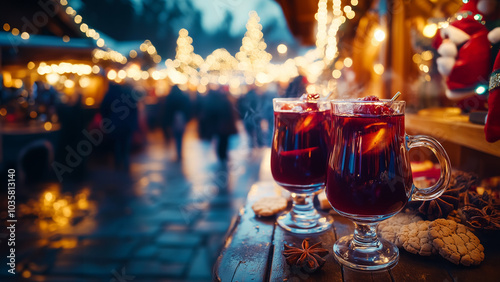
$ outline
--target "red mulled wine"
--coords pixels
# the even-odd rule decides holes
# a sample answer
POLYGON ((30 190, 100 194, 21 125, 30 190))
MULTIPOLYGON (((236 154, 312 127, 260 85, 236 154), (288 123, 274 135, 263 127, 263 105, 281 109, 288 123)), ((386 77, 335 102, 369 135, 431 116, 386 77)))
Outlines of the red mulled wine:
POLYGON ((315 103, 304 103, 293 109, 287 105, 275 111, 274 116, 275 120, 274 124, 275 128, 272 145, 271 160, 271 169, 273 177, 277 183, 284 187, 291 192, 302 193, 320 190, 324 186, 326 179, 326 170, 329 150, 331 121, 331 112, 327 109, 320 110, 315 103))
POLYGON ((327 174, 326 191, 329 202, 337 211, 346 214, 367 217, 388 215, 395 214, 403 208, 409 199, 412 182, 412 175, 405 143, 404 115, 387 113, 374 109, 378 113, 363 110, 353 114, 338 115, 334 113, 332 117, 334 126, 333 137, 333 148, 330 159, 327 174))

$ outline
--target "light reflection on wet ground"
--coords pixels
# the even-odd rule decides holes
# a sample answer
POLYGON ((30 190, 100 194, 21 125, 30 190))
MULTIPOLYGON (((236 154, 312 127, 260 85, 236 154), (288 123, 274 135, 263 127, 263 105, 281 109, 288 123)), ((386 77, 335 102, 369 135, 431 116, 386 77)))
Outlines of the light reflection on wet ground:
MULTIPOLYGON (((19 195, 30 195, 18 204, 18 224, 16 228, 16 268, 21 277, 33 281, 211 281, 212 265, 217 256, 232 217, 242 205, 251 184, 257 180, 262 152, 249 150, 244 135, 235 136, 231 141, 230 162, 218 163, 212 143, 196 138, 195 129, 192 124, 188 129, 184 143, 184 157, 182 163, 175 162, 174 144, 166 145, 160 132, 153 132, 148 135, 148 146, 133 155, 130 175, 114 171, 111 164, 101 163, 101 159, 92 161, 88 177, 80 182, 51 183, 19 189, 19 195), (123 278, 134 276, 133 280, 123 280, 123 278)), ((0 268, 0 282, 8 278, 6 265, 2 264, 0 268)), ((6 254, 3 243, 1 253, 6 254)))

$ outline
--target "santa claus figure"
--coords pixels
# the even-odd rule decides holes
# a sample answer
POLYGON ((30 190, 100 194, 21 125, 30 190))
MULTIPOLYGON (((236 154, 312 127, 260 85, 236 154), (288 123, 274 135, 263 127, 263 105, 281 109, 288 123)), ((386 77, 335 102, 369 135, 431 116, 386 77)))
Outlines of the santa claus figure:
POLYGON ((486 121, 485 132, 487 141, 494 142, 500 139, 500 98, 499 79, 500 57, 497 53, 499 49, 492 49, 493 45, 500 43, 500 26, 494 26, 487 29, 487 24, 498 20, 500 16, 500 0, 463 0, 464 4, 447 25, 443 27, 435 38, 434 45, 440 55, 437 61, 438 71, 446 77, 447 90, 446 94, 449 99, 456 101, 458 106, 465 112, 476 110, 488 110, 488 115, 486 121), (496 56, 495 67, 491 66, 496 56))
POLYGON ((500 2, 496 0, 463 0, 464 4, 458 12, 450 20, 449 24, 444 26, 435 38, 434 44, 440 56, 437 60, 438 71, 446 77, 447 90, 446 94, 449 99, 456 101, 459 107, 466 111, 487 109, 487 95, 479 94, 487 94, 489 79, 492 69, 492 58, 491 45, 500 42, 500 27, 496 27, 490 30, 484 25, 488 22, 495 20, 500 16, 500 2))

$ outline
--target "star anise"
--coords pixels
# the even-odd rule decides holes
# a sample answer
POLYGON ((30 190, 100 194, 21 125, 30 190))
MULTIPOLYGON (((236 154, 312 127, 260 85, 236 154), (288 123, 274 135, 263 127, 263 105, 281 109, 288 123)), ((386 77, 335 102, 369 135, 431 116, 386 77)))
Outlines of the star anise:
POLYGON ((419 212, 427 216, 428 220, 433 220, 439 218, 445 218, 454 210, 458 207, 460 201, 459 196, 459 192, 456 190, 448 190, 442 195, 438 198, 430 201, 423 201, 419 208, 419 212))
POLYGON ((285 249, 283 254, 286 258, 286 260, 289 265, 301 267, 305 272, 312 273, 319 269, 324 265, 326 261, 323 257, 329 253, 327 249, 322 248, 321 241, 311 246, 310 247, 308 239, 304 239, 301 248, 294 247, 284 244, 285 249))
POLYGON ((439 198, 429 201, 422 202, 419 208, 419 212, 427 216, 430 221, 438 218, 445 218, 453 211, 459 207, 461 194, 466 191, 474 187, 478 184, 478 179, 476 175, 460 171, 454 171, 452 174, 449 186, 445 192, 439 198))
POLYGON ((478 193, 471 191, 464 193, 464 206, 461 210, 466 223, 468 225, 476 229, 500 230, 500 205, 486 192, 480 195, 478 193))

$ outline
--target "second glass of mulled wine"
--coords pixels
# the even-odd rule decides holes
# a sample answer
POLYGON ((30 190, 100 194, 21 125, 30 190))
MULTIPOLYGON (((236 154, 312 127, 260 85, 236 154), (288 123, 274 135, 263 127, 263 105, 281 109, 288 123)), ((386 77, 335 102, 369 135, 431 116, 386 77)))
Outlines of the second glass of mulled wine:
POLYGON ((334 256, 339 262, 348 267, 359 270, 378 270, 394 266, 399 258, 398 248, 389 242, 377 237, 377 226, 379 222, 400 212, 409 200, 431 200, 440 196, 448 186, 451 170, 449 158, 441 145, 434 138, 427 136, 410 136, 405 133, 405 101, 398 101, 372 99, 372 101, 354 100, 340 100, 332 101, 332 121, 333 125, 332 150, 327 171, 326 194, 331 205, 339 214, 353 220, 355 228, 354 234, 340 238, 334 245, 334 256), (434 152, 441 166, 440 178, 435 185, 422 189, 414 187, 409 159, 409 150, 415 147, 425 147, 434 152))

